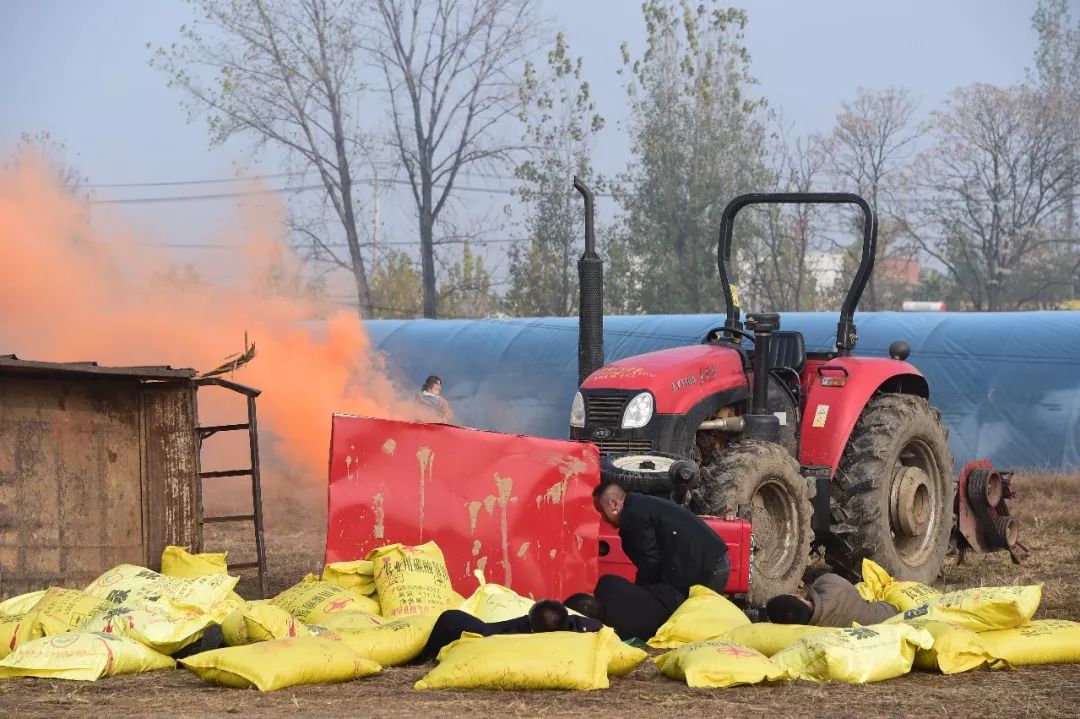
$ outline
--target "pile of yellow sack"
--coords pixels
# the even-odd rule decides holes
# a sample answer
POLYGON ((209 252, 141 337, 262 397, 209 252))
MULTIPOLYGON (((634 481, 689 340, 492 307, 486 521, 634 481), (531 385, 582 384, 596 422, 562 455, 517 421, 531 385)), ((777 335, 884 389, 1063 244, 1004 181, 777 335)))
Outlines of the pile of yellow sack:
MULTIPOLYGON (((239 579, 228 575, 226 554, 193 554, 177 546, 163 552, 160 572, 124 564, 103 574, 82 590, 55 587, 0 602, 0 678, 26 676, 84 680, 177 667, 174 655, 199 642, 209 627, 220 625, 223 647, 179 658, 179 664, 205 681, 227 687, 253 687, 266 691, 304 684, 350 681, 414 659, 422 650, 441 611, 458 608, 491 623, 524 615, 534 603, 503 586, 487 583, 477 571, 478 589, 467 599, 453 591, 441 550, 433 542, 413 547, 395 544, 373 550, 364 560, 327 564, 320 576, 312 575, 270 599, 246 601, 233 591, 239 579)), ((625 675, 646 657, 645 652, 619 641, 610 629, 597 634, 579 635, 567 632, 521 637, 483 638, 467 636, 445 648, 438 667, 416 687, 606 688, 608 677, 625 675), (486 658, 487 674, 470 655, 477 651, 486 658)))
POLYGON ((858 589, 865 600, 893 603, 900 613, 882 624, 837 628, 792 625, 750 624, 736 607, 704 587, 693 587, 690 597, 648 643, 653 647, 674 649, 652 660, 665 675, 694 687, 719 687, 794 679, 867 683, 901 676, 914 669, 952 674, 980 668, 1004 668, 1043 663, 1080 663, 1080 623, 1061 620, 1032 620, 1041 600, 1041 585, 974 588, 944 594, 924 584, 895 580, 881 567, 866 559, 858 589))
POLYGON ((26 676, 83 680, 176 667, 173 655, 200 641, 207 629, 220 624, 224 647, 180 658, 180 664, 208 682, 235 687, 256 687, 265 691, 300 684, 346 681, 378 672, 382 665, 409 662, 423 648, 438 611, 460 605, 464 600, 451 589, 441 551, 432 543, 416 547, 393 545, 376 550, 364 561, 327 565, 321 579, 313 575, 269 600, 245 601, 233 591, 240 578, 229 575, 225 554, 193 554, 179 547, 167 547, 162 556, 160 573, 132 565, 121 565, 102 574, 83 590, 54 587, 0 602, 0 678, 26 676))
MULTIPOLYGON (((453 590, 441 550, 430 542, 414 547, 395 544, 374 550, 363 560, 330 564, 272 598, 247 602, 234 592, 238 578, 229 575, 225 554, 192 554, 176 546, 165 549, 160 572, 125 564, 104 573, 83 590, 53 587, 0 602, 0 678, 27 676, 92 681, 103 677, 173 668, 178 664, 209 683, 268 691, 296 685, 351 681, 415 659, 425 646, 439 613, 456 608, 491 623, 526 615, 534 601, 475 573, 479 587, 466 599, 453 590), (216 625, 220 625, 223 648, 183 655, 216 625)), ((742 610, 717 593, 699 586, 647 643, 662 652, 651 659, 662 674, 693 687, 723 687, 791 680, 873 682, 901 676, 915 669, 951 674, 981 668, 1006 668, 1032 664, 1080 662, 1080 624, 1061 620, 1032 620, 1041 599, 1041 585, 976 588, 943 594, 926 585, 893 579, 880 566, 866 560, 858 590, 865 599, 892 603, 900 613, 880 625, 837 628, 751 623, 742 610)), ((620 640, 610 628, 594 633, 561 632, 484 637, 468 634, 442 648, 435 667, 415 684, 415 689, 603 689, 645 661, 647 653, 620 640)))

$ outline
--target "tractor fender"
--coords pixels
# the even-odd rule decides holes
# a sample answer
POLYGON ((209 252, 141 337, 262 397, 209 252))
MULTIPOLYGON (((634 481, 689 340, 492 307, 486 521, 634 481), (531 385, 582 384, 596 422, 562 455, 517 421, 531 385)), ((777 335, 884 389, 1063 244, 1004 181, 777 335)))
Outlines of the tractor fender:
POLYGON ((807 363, 803 386, 806 399, 801 425, 800 459, 803 465, 827 466, 834 474, 855 424, 870 398, 879 391, 918 395, 929 399, 929 386, 922 374, 911 364, 893 359, 860 357, 838 357, 827 361, 815 360, 807 363))

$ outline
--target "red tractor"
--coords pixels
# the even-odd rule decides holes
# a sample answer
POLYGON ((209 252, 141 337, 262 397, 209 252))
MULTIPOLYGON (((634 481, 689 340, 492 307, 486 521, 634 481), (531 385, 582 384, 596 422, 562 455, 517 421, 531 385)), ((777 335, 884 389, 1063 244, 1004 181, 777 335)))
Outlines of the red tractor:
POLYGON ((939 575, 952 536, 961 551, 1008 549, 1015 554, 1017 525, 1008 515, 1009 473, 997 473, 986 462, 969 464, 957 480, 940 412, 930 404, 930 386, 917 368, 906 361, 911 349, 902 340, 891 344, 890 359, 856 356, 855 310, 874 265, 877 222, 871 207, 858 195, 842 193, 747 194, 736 198, 723 211, 719 236, 718 265, 727 319, 696 345, 657 351, 603 365, 602 264, 594 249, 592 193, 575 178, 586 205, 586 250, 578 266, 581 278, 579 386, 570 413, 570 438, 594 442, 601 450, 602 477, 619 481, 628 490, 668 496, 699 514, 750 519, 754 548, 749 602, 756 603, 797 588, 816 548, 836 571, 854 578, 867 556, 898 577, 930 583, 939 575), (779 314, 747 314, 744 323, 728 277, 734 220, 744 206, 769 203, 852 204, 863 211, 862 259, 841 307, 834 351, 807 353, 802 333, 781 329, 779 314))

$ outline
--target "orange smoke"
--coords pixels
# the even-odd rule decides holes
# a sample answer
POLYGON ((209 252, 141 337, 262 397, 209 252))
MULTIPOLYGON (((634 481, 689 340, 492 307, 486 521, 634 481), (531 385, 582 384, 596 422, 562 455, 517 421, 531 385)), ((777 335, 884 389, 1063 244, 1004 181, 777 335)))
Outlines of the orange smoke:
MULTIPOLYGON (((262 207, 242 213, 240 237, 230 240, 247 248, 201 265, 182 267, 163 250, 145 251, 147 239, 120 232, 94 230, 88 220, 89 206, 64 192, 40 162, 20 162, 21 170, 0 174, 0 330, 4 351, 24 358, 51 361, 96 360, 102 364, 132 365, 163 364, 206 371, 221 364, 227 355, 242 351, 245 334, 255 345, 258 356, 229 379, 263 390, 257 402, 264 467, 268 473, 301 474, 319 486, 326 481, 331 412, 338 411, 392 418, 414 418, 422 411, 389 379, 354 310, 328 307, 305 297, 299 282, 299 262, 284 242, 283 210, 279 201, 260 200, 262 207), (325 323, 309 322, 316 316, 328 317, 325 323)), ((236 419, 215 416, 209 421, 241 421, 243 405, 231 397, 203 398, 221 390, 200 393, 200 416, 229 414, 236 419)))

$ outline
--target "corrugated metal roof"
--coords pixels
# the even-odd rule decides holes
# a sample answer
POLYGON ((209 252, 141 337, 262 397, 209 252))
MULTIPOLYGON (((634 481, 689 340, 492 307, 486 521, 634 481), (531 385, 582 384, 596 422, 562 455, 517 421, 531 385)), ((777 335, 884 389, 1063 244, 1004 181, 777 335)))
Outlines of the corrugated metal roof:
POLYGON ((191 379, 197 374, 196 370, 187 368, 173 368, 167 365, 153 366, 101 366, 93 361, 60 363, 19 359, 15 354, 0 355, 0 374, 74 375, 85 375, 123 377, 142 379, 191 379))

